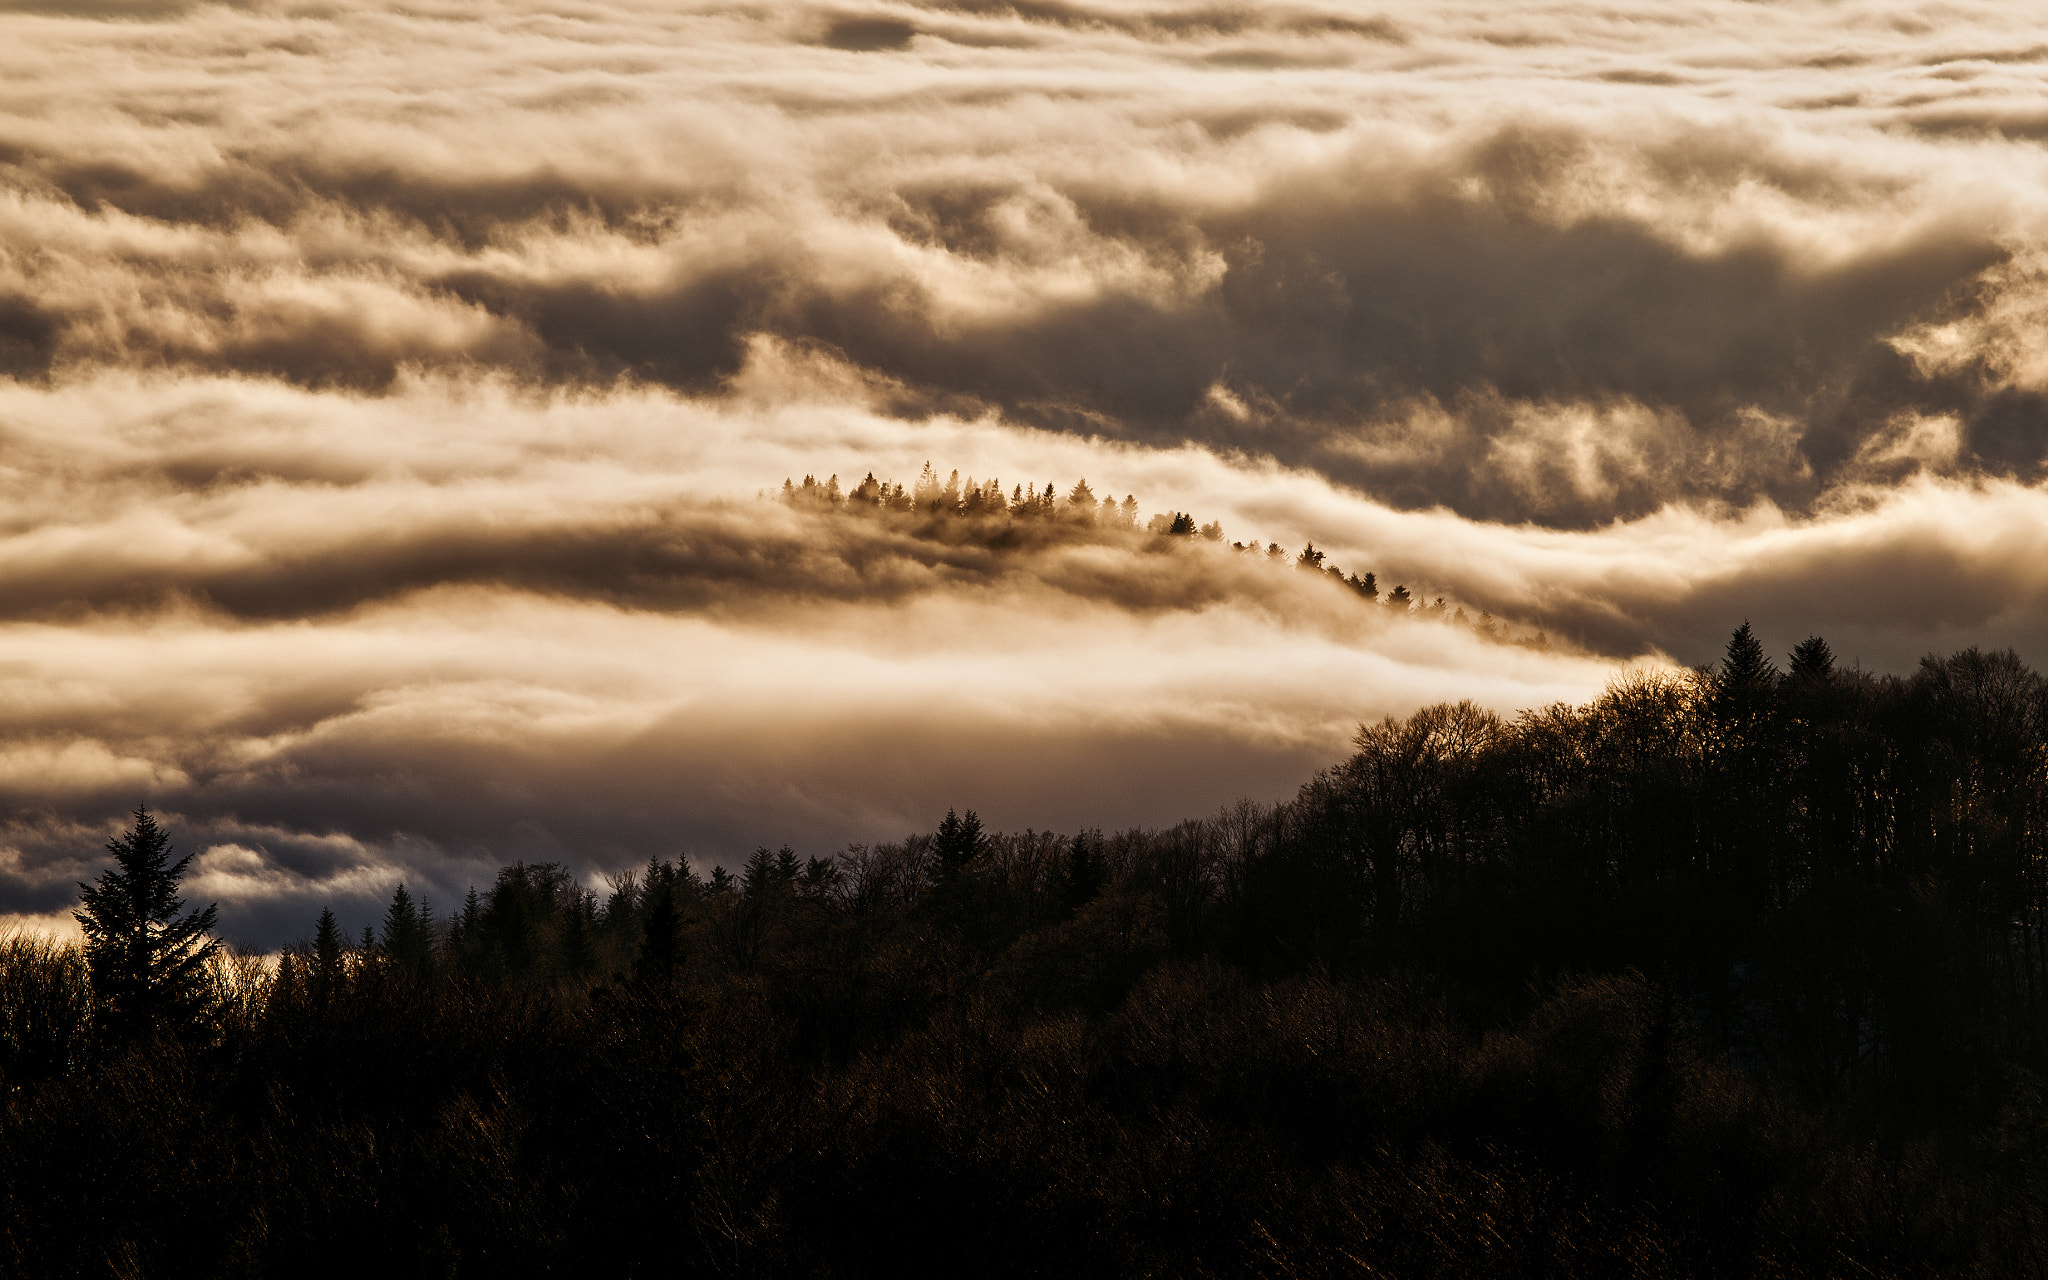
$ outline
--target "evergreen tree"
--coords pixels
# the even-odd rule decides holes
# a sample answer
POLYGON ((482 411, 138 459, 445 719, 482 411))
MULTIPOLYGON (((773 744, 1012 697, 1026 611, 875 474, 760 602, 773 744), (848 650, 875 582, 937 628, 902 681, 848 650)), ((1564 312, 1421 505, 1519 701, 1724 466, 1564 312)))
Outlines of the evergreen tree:
POLYGON ((1780 807, 1788 762, 1779 729, 1779 676, 1746 620, 1731 636, 1712 686, 1710 761, 1715 794, 1709 833, 1711 838, 1710 867, 1725 888, 1751 903, 1761 901, 1782 877, 1781 852, 1788 836, 1780 807))
POLYGON ((341 976, 345 946, 342 933, 330 908, 323 908, 316 926, 314 953, 317 978, 330 984, 341 976))
POLYGON ((1824 682, 1833 678, 1834 671, 1834 656, 1830 647, 1824 639, 1818 636, 1812 636, 1795 647, 1791 655, 1790 677, 1798 681, 1824 682))
POLYGON ((594 969, 596 962, 594 941, 595 925, 595 899, 593 894, 580 888, 573 891, 565 907, 558 952, 562 971, 573 979, 583 977, 594 969))
POLYGON ((1298 555, 1296 562, 1298 568, 1319 570, 1325 558, 1325 553, 1315 548, 1311 540, 1298 555))
POLYGON ((455 927, 461 938, 470 945, 475 945, 481 925, 482 908, 479 894, 475 886, 471 885, 467 892, 462 910, 457 920, 455 927))
POLYGON ((1777 673, 1754 635, 1749 622, 1745 621, 1732 635, 1726 647, 1718 683, 1722 689, 1733 695, 1740 696, 1767 688, 1776 682, 1777 673))
POLYGON ((1070 847, 1065 869, 1065 905, 1070 913, 1084 906, 1098 895, 1107 879, 1108 869, 1100 849, 1100 837, 1084 831, 1075 836, 1070 847))
POLYGON ((73 914, 84 932, 91 985, 115 1025, 130 1033, 144 1033, 189 1019, 203 1010, 209 998, 205 967, 221 945, 209 935, 216 922, 217 906, 181 915, 183 903, 176 890, 192 855, 170 862, 170 839, 144 807, 136 809, 134 827, 106 847, 116 857, 116 866, 100 875, 95 885, 80 884, 82 908, 73 914))
POLYGON ((427 970, 431 956, 431 934, 426 921, 414 904, 402 882, 396 889, 384 919, 382 933, 382 949, 402 968, 416 975, 423 975, 427 970))
POLYGON ((936 851, 942 876, 950 878, 965 868, 982 850, 984 842, 981 823, 974 810, 968 810, 963 818, 950 809, 937 830, 936 851))
POLYGON ((672 883, 665 880, 649 893, 643 938, 634 963, 633 980, 636 985, 649 989, 663 989, 673 984, 679 960, 679 920, 672 883))

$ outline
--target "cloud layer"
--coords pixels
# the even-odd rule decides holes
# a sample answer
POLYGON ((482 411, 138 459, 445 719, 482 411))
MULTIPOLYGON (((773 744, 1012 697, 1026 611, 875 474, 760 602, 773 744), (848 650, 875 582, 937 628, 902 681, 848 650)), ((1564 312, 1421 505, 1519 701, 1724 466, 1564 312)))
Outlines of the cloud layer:
POLYGON ((363 917, 401 874, 444 901, 507 857, 555 857, 589 874, 662 852, 724 857, 789 839, 811 852, 926 825, 955 804, 1005 826, 1160 822, 1244 793, 1276 796, 1339 751, 1356 720, 1468 695, 1505 710, 1591 694, 1625 661, 1704 662, 1744 616, 1780 649, 1813 631, 1878 670, 1962 643, 2041 644, 2048 359, 2048 28, 2011 4, 1388 4, 1038 3, 727 5, 191 4, 0 5, 0 789, 9 803, 0 910, 59 912, 121 812, 144 796, 173 815, 230 927, 263 944, 297 933, 323 900, 363 917), (1330 582, 1203 542, 1055 538, 1005 545, 763 501, 785 476, 914 478, 925 463, 1008 484, 1090 484, 1331 560, 1550 638, 1543 651, 1425 622, 1396 624, 1330 582))

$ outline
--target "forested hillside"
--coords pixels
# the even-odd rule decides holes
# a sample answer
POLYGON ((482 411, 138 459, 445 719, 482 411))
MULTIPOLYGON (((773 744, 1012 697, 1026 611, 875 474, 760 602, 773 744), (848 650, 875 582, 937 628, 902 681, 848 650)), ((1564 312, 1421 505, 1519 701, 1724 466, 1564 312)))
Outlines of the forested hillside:
MULTIPOLYGON (((1295 569, 1309 576, 1285 585, 1324 581, 1383 611, 1376 617, 1417 618, 1470 627, 1483 638, 1548 648, 1549 636, 1539 629, 1519 629, 1481 608, 1475 614, 1443 595, 1397 583, 1385 589, 1371 568, 1346 570, 1310 541, 1293 553, 1277 542, 1229 540, 1220 521, 1199 522, 1194 514, 1171 509, 1144 520, 1136 495, 1097 497, 1084 477, 1062 496, 1055 484, 1013 485, 1007 496, 999 479, 978 480, 953 469, 943 482, 929 462, 913 485, 877 479, 872 471, 850 488, 842 488, 837 475, 785 480, 778 498, 786 505, 806 514, 871 521, 896 538, 888 544, 895 557, 970 578, 1017 571, 1028 560, 1031 574, 1070 593, 1119 596, 1132 602, 1197 604, 1232 595, 1272 600, 1272 579, 1245 572, 1245 565, 1295 569), (1111 562, 1064 560, 1056 553, 1090 545, 1153 553, 1206 544, 1234 553, 1240 564, 1213 561, 1168 572, 1155 556, 1140 555, 1111 562)), ((881 546, 880 530, 867 529, 863 539, 840 538, 841 545, 881 546)), ((870 550, 842 555, 855 566, 880 558, 870 550)))
POLYGON ((940 1269, 998 1275, 1809 1276, 2040 1275, 2048 1240, 2048 683, 2012 653, 1962 652, 1898 678, 1840 669, 1817 638, 1776 669, 1744 626, 1711 671, 1621 677, 1598 701, 1498 717, 1464 702, 1360 728, 1355 751, 1276 806, 1241 801, 1167 830, 989 833, 964 806, 923 835, 825 856, 762 848, 733 871, 660 855, 593 892, 553 865, 518 864, 441 916, 396 887, 381 929, 352 938, 326 914, 280 963, 206 951, 155 823, 143 814, 85 903, 91 953, 17 936, 0 953, 0 1272, 23 1275, 890 1275, 940 1269), (120 950, 113 911, 139 885, 153 893, 156 949, 120 950))

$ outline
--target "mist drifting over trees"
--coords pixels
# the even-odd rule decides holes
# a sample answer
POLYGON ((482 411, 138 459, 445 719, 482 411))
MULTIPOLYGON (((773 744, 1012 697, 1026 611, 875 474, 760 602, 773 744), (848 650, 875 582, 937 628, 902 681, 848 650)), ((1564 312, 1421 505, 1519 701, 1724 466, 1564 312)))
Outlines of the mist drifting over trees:
POLYGON ((257 1275, 371 1266, 394 1274, 859 1275, 922 1269, 1138 1275, 2000 1275, 2041 1270, 2041 656, 2048 646, 2048 32, 2035 6, 1988 0, 1387 0, 796 0, 778 5, 513 0, 23 0, 0 13, 0 939, 0 1273, 257 1275))
POLYGON ((0 13, 10 97, 0 119, 0 917, 68 929, 75 887, 139 799, 180 830, 227 936, 274 947, 325 906, 367 922, 396 881, 444 907, 512 861, 560 863, 582 879, 677 844, 706 857, 768 839, 814 849, 897 838, 971 793, 992 829, 1164 826, 1228 793, 1274 802, 1343 751, 1355 724, 1468 698, 1493 712, 1596 698, 1618 664, 1700 665, 1737 618, 1779 655, 1816 629, 1865 670, 1907 672, 1923 653, 2048 643, 2042 419, 2043 31, 2027 5, 1652 3, 927 4, 444 5, 97 2, 0 13), (925 463, 961 503, 1069 501, 1085 476, 1099 532, 990 544, 913 519, 852 520, 774 500, 780 480, 901 485, 914 502, 925 463), (1310 549, 1387 599, 1493 617, 1518 644, 1385 620, 1291 566, 1310 549), (1107 536, 1103 500, 1143 503, 1132 538, 1107 536), (1288 571, 1210 553, 1252 539, 1288 571))
MULTIPOLYGON (((1800 643, 1780 671, 1745 623, 1712 670, 1621 677, 1596 700, 1499 717, 1466 700, 1358 727, 1352 752, 1277 805, 1242 800, 1162 829, 1001 832, 956 808, 925 833, 823 856, 760 848, 735 869, 653 858, 590 889, 553 863, 514 863, 440 913, 395 885, 379 925, 350 937, 330 912, 275 964, 212 952, 197 1000, 145 1023, 104 975, 130 962, 17 935, 0 947, 0 1261, 21 1274, 281 1274, 343 1256, 393 1274, 846 1274, 970 1267, 1001 1274, 1492 1275, 2012 1275, 2044 1246, 2041 1073, 2048 1070, 2048 682, 2009 652, 1961 651, 1898 679, 1845 668, 1819 637, 1800 643)), ((104 923, 121 875, 179 875, 165 832, 142 812, 86 906, 104 923)))

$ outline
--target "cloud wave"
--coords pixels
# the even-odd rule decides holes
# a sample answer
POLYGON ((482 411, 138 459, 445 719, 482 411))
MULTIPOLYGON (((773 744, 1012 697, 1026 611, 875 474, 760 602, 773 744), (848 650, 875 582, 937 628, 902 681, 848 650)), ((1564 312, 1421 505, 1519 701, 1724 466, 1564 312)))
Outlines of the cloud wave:
POLYGON ((1246 4, 1032 0, 838 4, 122 3, 0 6, 0 793, 8 798, 0 909, 51 919, 122 810, 144 796, 173 815, 231 929, 274 943, 330 900, 363 918, 400 875, 445 903, 505 857, 560 858, 586 874, 676 850, 729 859, 755 844, 883 838, 967 804, 998 825, 1162 822, 1242 793, 1276 796, 1339 751, 1356 720, 1468 695, 1504 711, 1593 694, 1624 662, 1705 662, 1745 616, 1780 650, 1813 631, 1877 670, 1937 648, 2043 642, 2048 276, 2048 27, 2011 4, 1786 3, 1246 4), (926 462, 978 478, 1136 495, 1146 514, 1190 510, 1234 540, 1302 547, 1548 644, 1502 644, 1440 621, 1397 622, 1332 581, 1198 539, 979 533, 780 504, 783 477, 915 479, 926 462))

